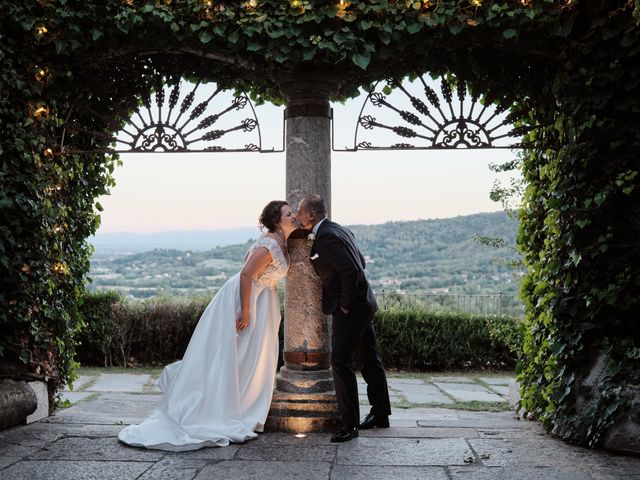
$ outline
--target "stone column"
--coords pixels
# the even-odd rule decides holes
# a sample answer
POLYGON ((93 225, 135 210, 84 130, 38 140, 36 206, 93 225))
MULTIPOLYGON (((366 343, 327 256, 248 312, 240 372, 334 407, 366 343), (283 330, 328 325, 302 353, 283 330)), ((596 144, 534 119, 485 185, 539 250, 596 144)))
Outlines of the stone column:
MULTIPOLYGON (((330 318, 321 312, 321 284, 308 259, 310 248, 307 239, 308 231, 298 230, 289 237, 288 246, 291 265, 286 281, 284 331, 284 364, 276 380, 276 389, 266 427, 271 430, 289 431, 298 433, 333 429, 338 423, 338 413, 330 368, 330 318)), ((287 100, 286 115, 286 199, 295 210, 304 194, 317 193, 323 197, 329 212, 331 201, 331 117, 330 98, 338 92, 339 84, 335 77, 326 73, 314 72, 300 75, 281 82, 281 89, 287 100)))

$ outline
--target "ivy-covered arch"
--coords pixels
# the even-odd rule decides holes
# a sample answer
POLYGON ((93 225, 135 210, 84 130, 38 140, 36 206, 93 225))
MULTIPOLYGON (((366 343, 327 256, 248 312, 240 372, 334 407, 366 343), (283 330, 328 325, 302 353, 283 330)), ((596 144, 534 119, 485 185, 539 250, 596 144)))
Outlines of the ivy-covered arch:
MULTIPOLYGON (((359 87, 391 75, 399 77, 414 73, 453 73, 493 101, 513 104, 527 124, 540 126, 527 139, 536 146, 525 153, 524 173, 528 186, 522 211, 519 242, 528 269, 522 290, 527 307, 527 332, 520 372, 524 409, 544 421, 550 431, 583 443, 597 445, 622 412, 640 413, 630 394, 640 381, 640 345, 637 321, 640 263, 640 181, 637 152, 640 145, 640 37, 637 0, 422 0, 376 0, 353 2, 337 0, 251 0, 245 1, 179 0, 41 0, 26 2, 0 1, 0 233, 0 350, 3 375, 45 378, 52 393, 70 378, 74 348, 73 333, 82 326, 77 310, 91 251, 85 239, 99 227, 94 200, 111 186, 116 157, 60 151, 60 134, 79 91, 90 98, 92 108, 110 114, 115 108, 131 111, 142 94, 154 88, 151 72, 223 83, 237 81, 258 100, 282 102, 279 83, 307 71, 330 72, 342 79, 340 99, 356 95, 359 87), (609 361, 600 387, 588 395, 580 388, 596 357, 603 352, 609 361)), ((104 144, 100 136, 78 135, 71 141, 87 150, 104 144)), ((88 115, 78 119, 87 126, 105 126, 88 115)))

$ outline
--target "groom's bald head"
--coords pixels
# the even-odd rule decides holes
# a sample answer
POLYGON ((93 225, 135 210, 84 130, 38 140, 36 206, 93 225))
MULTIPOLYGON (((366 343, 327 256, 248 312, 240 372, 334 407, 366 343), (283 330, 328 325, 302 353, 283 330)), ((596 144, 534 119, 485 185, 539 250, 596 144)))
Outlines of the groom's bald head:
POLYGON ((321 217, 326 216, 326 208, 323 199, 319 195, 315 194, 310 194, 303 197, 299 204, 299 209, 304 208, 308 213, 314 212, 317 216, 321 217))
POLYGON ((311 194, 303 197, 298 205, 297 220, 301 227, 307 229, 312 229, 315 224, 316 224, 326 217, 326 208, 322 199, 318 194, 311 194))

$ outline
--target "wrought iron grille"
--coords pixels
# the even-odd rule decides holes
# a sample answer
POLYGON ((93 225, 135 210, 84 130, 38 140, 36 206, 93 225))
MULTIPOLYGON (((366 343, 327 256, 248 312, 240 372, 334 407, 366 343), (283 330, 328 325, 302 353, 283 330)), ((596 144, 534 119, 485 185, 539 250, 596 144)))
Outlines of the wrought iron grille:
POLYGON ((114 115, 106 115, 91 108, 90 103, 81 98, 76 107, 103 121, 105 127, 103 131, 89 130, 74 120, 72 111, 68 117, 62 141, 63 148, 79 151, 71 145, 64 147, 65 138, 77 134, 90 134, 108 140, 112 146, 104 152, 236 152, 284 152, 284 126, 282 149, 263 149, 261 129, 253 104, 246 94, 231 96, 232 91, 223 89, 215 84, 189 83, 183 80, 173 81, 159 77, 155 82, 157 88, 141 96, 138 109, 132 113, 113 108, 114 115), (104 132, 118 132, 112 135, 104 132))
POLYGON ((441 78, 437 81, 429 82, 421 75, 413 81, 404 81, 393 79, 377 83, 366 97, 359 114, 355 130, 353 147, 335 148, 335 134, 333 151, 437 149, 521 148, 525 146, 520 138, 532 128, 524 126, 513 126, 519 119, 519 113, 508 111, 510 105, 504 103, 496 105, 490 100, 481 98, 477 92, 471 92, 464 81, 453 78, 441 78))

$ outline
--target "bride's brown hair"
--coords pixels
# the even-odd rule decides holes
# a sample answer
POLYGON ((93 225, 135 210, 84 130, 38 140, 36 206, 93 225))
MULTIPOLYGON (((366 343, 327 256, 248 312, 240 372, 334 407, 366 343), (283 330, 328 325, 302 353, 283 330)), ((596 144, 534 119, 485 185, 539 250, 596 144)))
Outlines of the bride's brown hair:
POLYGON ((282 215, 281 210, 283 206, 288 205, 286 201, 277 200, 273 200, 266 205, 263 210, 259 218, 259 222, 260 228, 264 227, 271 233, 275 232, 277 226, 279 225, 281 216, 282 215))

